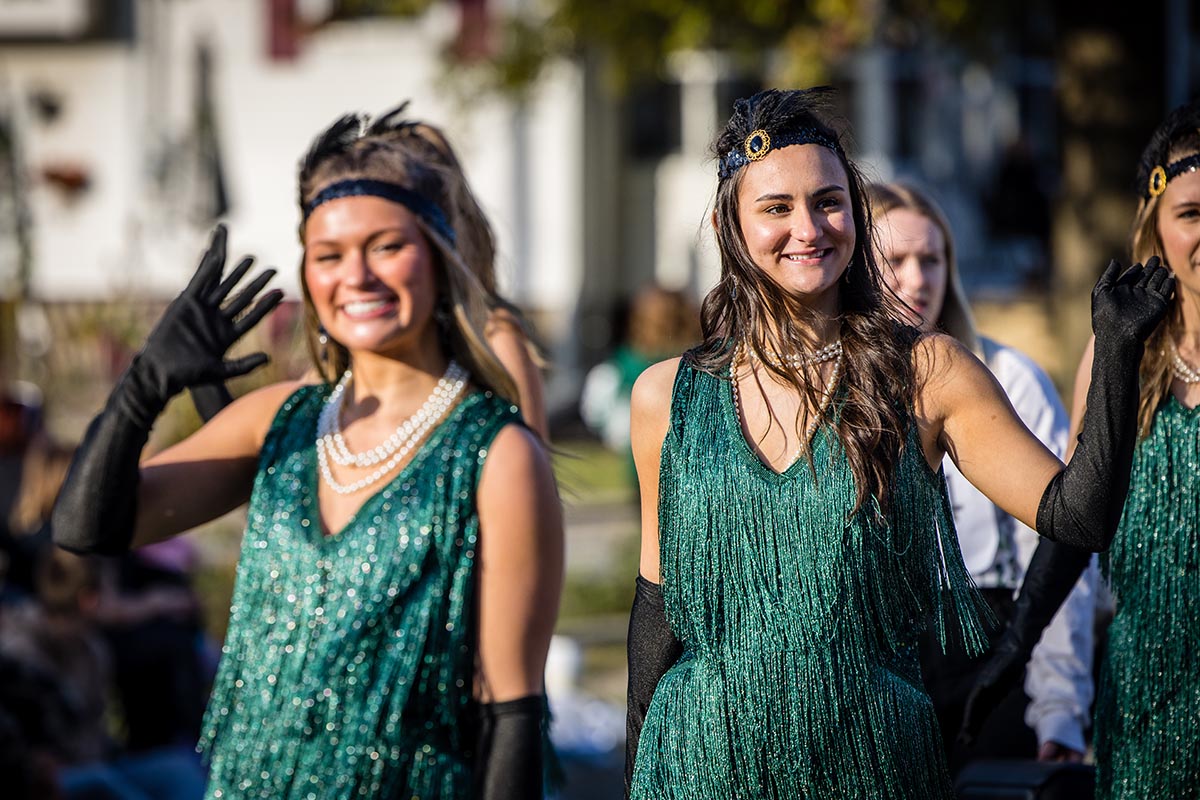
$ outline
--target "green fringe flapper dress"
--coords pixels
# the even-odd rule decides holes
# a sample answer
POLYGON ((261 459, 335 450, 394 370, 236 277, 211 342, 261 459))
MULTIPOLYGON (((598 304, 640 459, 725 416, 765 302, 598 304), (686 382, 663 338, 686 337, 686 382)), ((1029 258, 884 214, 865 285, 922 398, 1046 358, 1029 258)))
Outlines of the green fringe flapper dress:
POLYGON ((406 467, 366 502, 340 532, 323 536, 317 505, 316 423, 328 387, 303 387, 284 403, 267 434, 254 484, 225 643, 199 745, 211 766, 207 798, 271 798, 275 800, 335 800, 343 798, 464 798, 471 795, 470 728, 474 666, 474 576, 478 523, 475 492, 489 444, 503 426, 519 418, 514 407, 489 393, 470 393, 432 433, 406 467))
POLYGON ((661 454, 659 519, 661 579, 669 623, 685 652, 658 684, 641 733, 632 791, 634 800, 713 800, 731 798, 790 800, 915 798, 945 800, 952 795, 935 714, 921 681, 917 650, 918 633, 933 616, 944 647, 951 638, 975 653, 985 649, 985 610, 962 562, 942 475, 929 469, 913 427, 896 471, 887 523, 868 510, 849 516, 855 497, 852 473, 835 432, 823 425, 813 439, 813 467, 803 458, 779 474, 760 462, 742 436, 728 381, 690 368, 685 360, 675 381, 670 426, 661 454))
POLYGON ((1200 612, 1196 609, 1200 599, 1200 408, 1188 409, 1171 395, 1156 413, 1150 434, 1137 446, 1123 518, 1106 561, 1117 610, 1110 628, 1097 699, 1096 734, 1097 800, 1183 799, 1200 797, 1200 612))

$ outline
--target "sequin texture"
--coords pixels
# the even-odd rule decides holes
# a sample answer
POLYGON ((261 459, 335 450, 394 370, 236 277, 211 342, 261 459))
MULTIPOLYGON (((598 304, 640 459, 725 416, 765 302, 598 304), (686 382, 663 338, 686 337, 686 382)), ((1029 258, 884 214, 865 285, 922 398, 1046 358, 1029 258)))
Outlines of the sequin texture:
POLYGON ((1096 723, 1097 799, 1106 800, 1195 797, 1200 776, 1200 618, 1195 606, 1200 594, 1200 409, 1187 409, 1171 395, 1157 411, 1149 436, 1138 444, 1131 473, 1130 487, 1120 527, 1104 562, 1116 602, 1097 696, 1096 723))
POLYGON ((211 767, 207 798, 287 798, 291 800, 392 797, 459 798, 470 796, 471 768, 468 737, 474 657, 473 620, 475 550, 479 534, 474 495, 487 449, 499 429, 518 418, 514 408, 489 393, 471 393, 432 434, 411 460, 335 534, 323 536, 316 503, 317 471, 314 442, 317 418, 328 387, 303 387, 283 404, 266 437, 250 504, 225 645, 199 744, 211 767))
POLYGON ((866 511, 847 517, 854 504, 853 478, 844 452, 828 425, 818 429, 812 444, 813 469, 805 458, 778 474, 757 459, 740 432, 728 381, 683 366, 677 378, 660 470, 660 566, 668 619, 685 652, 657 686, 640 739, 632 791, 633 800, 707 800, 720 797, 824 800, 872 797, 948 800, 952 794, 933 708, 921 682, 915 642, 927 619, 934 617, 944 647, 952 640, 976 654, 986 646, 982 624, 983 606, 961 559, 942 475, 929 470, 914 427, 898 464, 887 525, 866 511))

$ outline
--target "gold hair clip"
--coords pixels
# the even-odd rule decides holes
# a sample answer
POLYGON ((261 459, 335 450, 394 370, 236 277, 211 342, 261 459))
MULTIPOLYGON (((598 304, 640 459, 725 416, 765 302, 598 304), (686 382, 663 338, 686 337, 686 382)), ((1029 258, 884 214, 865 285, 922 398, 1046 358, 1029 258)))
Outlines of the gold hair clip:
POLYGON ((769 135, 764 129, 759 129, 750 133, 746 138, 744 144, 744 150, 747 157, 750 161, 756 161, 765 157, 771 149, 771 140, 769 135))
POLYGON ((1149 195, 1152 197, 1158 197, 1165 191, 1168 181, 1165 169, 1161 166, 1155 166, 1149 175, 1148 188, 1149 195))

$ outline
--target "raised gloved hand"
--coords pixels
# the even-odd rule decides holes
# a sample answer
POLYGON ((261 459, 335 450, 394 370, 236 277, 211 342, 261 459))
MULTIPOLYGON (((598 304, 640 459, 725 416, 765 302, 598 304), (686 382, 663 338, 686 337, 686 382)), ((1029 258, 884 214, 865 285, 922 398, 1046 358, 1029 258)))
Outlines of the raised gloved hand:
POLYGON ((253 259, 244 258, 225 280, 220 280, 225 261, 226 233, 224 226, 218 226, 193 278, 183 293, 170 304, 143 347, 116 385, 103 411, 92 421, 76 453, 50 519, 55 543, 78 553, 119 554, 127 550, 134 532, 140 455, 148 439, 153 423, 172 396, 189 387, 211 384, 246 373, 268 360, 262 352, 228 362, 224 357, 228 348, 267 314, 283 297, 277 289, 254 301, 275 272, 267 269, 230 300, 224 302, 250 268, 253 259))
POLYGON ((1091 553, 1043 539, 1039 543, 1026 572, 1011 619, 968 696, 958 737, 960 743, 967 746, 972 744, 988 717, 1010 692, 1022 685, 1026 666, 1042 634, 1090 562, 1091 553))
POLYGON ((1099 346, 1101 342, 1141 347, 1165 315, 1174 289, 1175 278, 1156 255, 1147 260, 1146 265, 1135 264, 1123 272, 1118 261, 1112 260, 1091 293, 1092 325, 1099 346))
POLYGON ((1117 529, 1125 503, 1137 434, 1137 417, 1139 398, 1139 368, 1145 340, 1167 314, 1176 280, 1157 257, 1150 258, 1144 268, 1138 264, 1121 274, 1118 262, 1111 262, 1092 293, 1092 311, 1095 340, 1091 379, 1076 449, 1070 464, 1047 484, 1037 511, 1037 532, 1045 537, 1086 550, 1097 551, 1107 549, 1117 529))
POLYGON ((267 355, 261 352, 230 361, 224 360, 227 350, 279 303, 283 295, 277 290, 267 293, 249 308, 276 271, 266 269, 230 300, 225 300, 253 265, 253 258, 244 258, 225 279, 221 279, 226 257, 226 228, 220 224, 215 231, 212 240, 188 286, 167 308, 125 376, 133 386, 121 396, 131 416, 148 426, 173 396, 186 388, 216 383, 245 374, 266 363, 267 355))

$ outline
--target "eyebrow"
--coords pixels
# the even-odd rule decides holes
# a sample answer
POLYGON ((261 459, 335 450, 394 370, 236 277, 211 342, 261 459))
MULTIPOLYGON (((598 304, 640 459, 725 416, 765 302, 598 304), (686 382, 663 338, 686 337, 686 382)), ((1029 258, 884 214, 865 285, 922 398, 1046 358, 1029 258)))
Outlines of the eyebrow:
MULTIPOLYGON (((403 236, 407 236, 407 229, 402 226, 389 226, 372 232, 366 236, 366 243, 372 242, 381 236, 389 234, 395 234, 403 236)), ((333 239, 320 239, 306 243, 307 248, 319 245, 338 246, 344 242, 340 239, 335 238, 333 239)))
MULTIPOLYGON (((775 194, 765 194, 757 198, 754 202, 773 201, 790 201, 794 199, 793 194, 783 193, 777 193, 775 194)), ((831 184, 822 187, 813 192, 811 196, 815 197, 834 192, 845 191, 843 186, 836 184, 831 184)))

